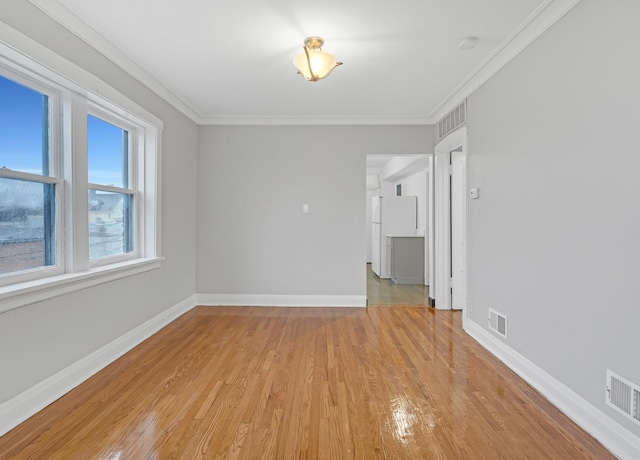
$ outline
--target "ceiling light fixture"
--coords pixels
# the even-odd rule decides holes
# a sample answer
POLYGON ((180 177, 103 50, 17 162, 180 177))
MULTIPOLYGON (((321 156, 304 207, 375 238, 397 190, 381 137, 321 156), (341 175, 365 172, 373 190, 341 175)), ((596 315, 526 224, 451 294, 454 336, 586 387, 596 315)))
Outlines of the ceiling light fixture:
POLYGON ((304 52, 296 55, 293 61, 294 66, 298 69, 298 74, 300 74, 308 81, 315 82, 330 75, 334 68, 344 63, 338 62, 332 54, 322 51, 321 48, 325 41, 321 37, 313 36, 305 39, 303 48, 304 52))

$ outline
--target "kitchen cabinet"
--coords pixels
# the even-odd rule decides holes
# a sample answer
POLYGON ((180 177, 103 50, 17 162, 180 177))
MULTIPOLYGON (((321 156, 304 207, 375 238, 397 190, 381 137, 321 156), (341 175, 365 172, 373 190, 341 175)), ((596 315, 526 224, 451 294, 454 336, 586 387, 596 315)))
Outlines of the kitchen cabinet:
POLYGON ((391 280, 397 284, 424 284, 424 236, 418 235, 401 235, 387 234, 387 262, 391 275, 391 280))

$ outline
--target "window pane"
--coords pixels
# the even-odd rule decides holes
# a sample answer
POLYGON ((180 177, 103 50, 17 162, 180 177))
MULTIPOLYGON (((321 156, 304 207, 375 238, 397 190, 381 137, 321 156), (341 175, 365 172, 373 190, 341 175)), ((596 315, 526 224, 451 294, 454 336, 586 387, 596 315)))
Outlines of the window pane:
POLYGON ((88 127, 88 178, 90 183, 128 188, 128 132, 89 114, 87 121, 88 127))
POLYGON ((48 100, 47 96, 0 76, 0 168, 5 167, 13 170, 36 174, 49 175, 49 170, 48 138, 49 134, 48 100))
POLYGON ((133 195, 118 193, 106 192, 90 189, 89 194, 89 254, 91 260, 100 258, 128 253, 133 251, 133 195))
POLYGON ((5 178, 0 178, 0 274, 8 273, 55 265, 55 185, 5 178))

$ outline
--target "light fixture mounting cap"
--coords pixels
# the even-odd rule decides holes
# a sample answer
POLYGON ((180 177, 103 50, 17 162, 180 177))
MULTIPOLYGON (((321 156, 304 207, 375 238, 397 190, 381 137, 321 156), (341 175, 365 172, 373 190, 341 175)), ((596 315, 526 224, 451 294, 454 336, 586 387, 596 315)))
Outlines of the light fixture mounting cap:
POLYGON ((313 50, 319 49, 323 46, 324 42, 323 38, 316 36, 312 36, 305 38, 304 43, 304 44, 308 49, 313 50))

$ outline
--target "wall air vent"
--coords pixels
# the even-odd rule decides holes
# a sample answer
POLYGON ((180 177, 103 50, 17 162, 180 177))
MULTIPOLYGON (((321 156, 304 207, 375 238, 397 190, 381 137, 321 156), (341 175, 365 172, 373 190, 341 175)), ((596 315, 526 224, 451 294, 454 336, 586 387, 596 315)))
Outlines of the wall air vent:
POLYGON ((438 123, 438 138, 441 140, 447 135, 466 123, 467 119, 466 108, 466 98, 463 102, 442 118, 438 123))
POLYGON ((610 370, 607 370, 606 393, 606 404, 640 425, 640 386, 633 383, 621 377, 610 370))
POLYGON ((507 339, 507 317, 504 315, 492 309, 489 309, 489 328, 493 331, 507 339))

